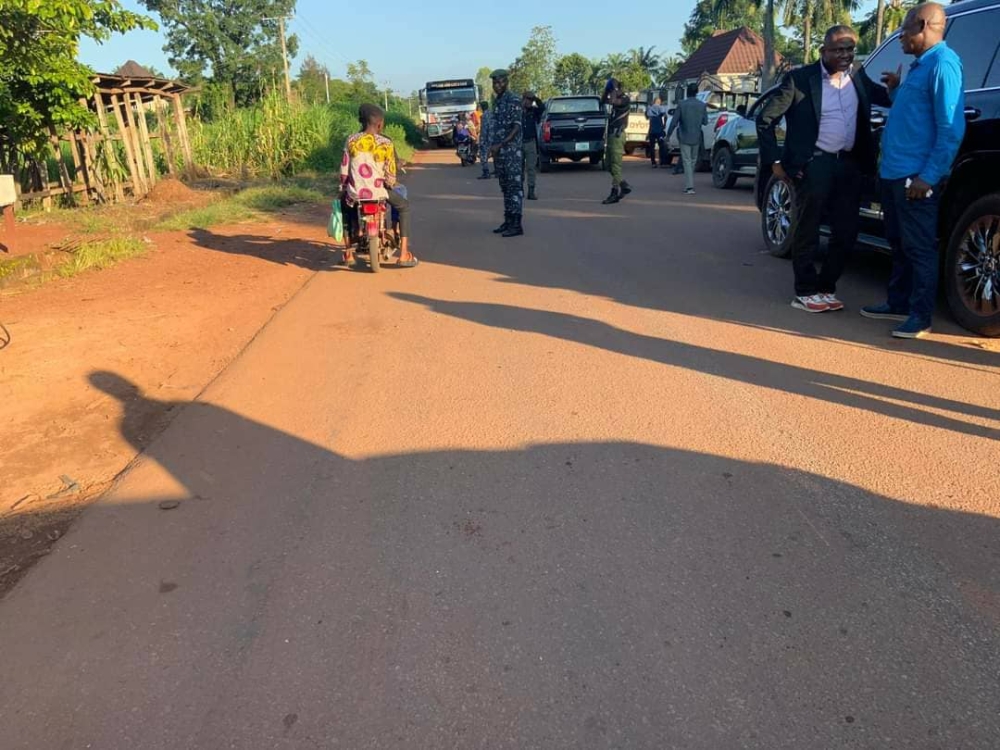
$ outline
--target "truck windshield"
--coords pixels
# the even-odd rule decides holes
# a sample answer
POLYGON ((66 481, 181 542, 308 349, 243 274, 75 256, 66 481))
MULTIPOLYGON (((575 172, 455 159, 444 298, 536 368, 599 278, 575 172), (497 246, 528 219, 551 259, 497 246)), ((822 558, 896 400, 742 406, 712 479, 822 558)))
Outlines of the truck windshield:
POLYGON ((552 100, 549 105, 548 110, 551 114, 568 114, 601 113, 600 101, 595 97, 587 97, 589 98, 569 99, 562 99, 552 100))
POLYGON ((427 90, 426 95, 428 106, 440 106, 473 104, 477 102, 475 88, 450 88, 439 90, 427 90))

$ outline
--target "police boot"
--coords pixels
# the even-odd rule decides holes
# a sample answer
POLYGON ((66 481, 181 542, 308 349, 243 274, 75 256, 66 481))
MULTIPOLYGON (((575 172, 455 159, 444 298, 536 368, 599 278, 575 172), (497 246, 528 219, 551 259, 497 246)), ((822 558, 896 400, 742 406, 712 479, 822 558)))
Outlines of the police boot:
POLYGON ((620 186, 620 198, 623 198, 632 192, 632 189, 628 182, 623 181, 620 186))
POLYGON ((512 215, 510 226, 502 233, 502 237, 506 238, 520 236, 524 234, 521 215, 512 215))
POLYGON ((530 187, 528 190, 527 197, 528 200, 537 200, 536 192, 534 187, 530 187))
POLYGON ((507 231, 510 226, 512 219, 510 213, 505 213, 504 218, 504 223, 492 231, 497 234, 502 234, 507 231))
POLYGON ((617 186, 613 186, 610 193, 608 197, 601 202, 605 205, 612 204, 619 202, 621 200, 621 196, 619 190, 617 186))

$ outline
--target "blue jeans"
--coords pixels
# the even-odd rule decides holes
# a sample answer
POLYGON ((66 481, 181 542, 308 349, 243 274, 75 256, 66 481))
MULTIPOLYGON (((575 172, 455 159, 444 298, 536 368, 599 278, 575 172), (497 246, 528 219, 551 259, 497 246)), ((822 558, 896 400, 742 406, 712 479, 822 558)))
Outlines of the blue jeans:
POLYGON ((939 205, 939 186, 935 186, 934 196, 918 200, 906 200, 905 179, 891 180, 882 179, 882 207, 884 212, 887 237, 892 248, 893 262, 888 291, 888 304, 895 311, 906 313, 928 326, 931 322, 936 299, 939 271, 939 255, 937 237, 939 205))

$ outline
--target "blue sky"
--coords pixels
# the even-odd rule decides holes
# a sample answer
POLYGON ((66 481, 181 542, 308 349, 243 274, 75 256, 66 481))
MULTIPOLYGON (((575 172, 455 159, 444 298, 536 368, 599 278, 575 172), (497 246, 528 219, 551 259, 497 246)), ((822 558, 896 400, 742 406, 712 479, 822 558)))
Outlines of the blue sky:
MULTIPOLYGON (((300 37, 300 51, 291 65, 294 76, 306 54, 312 54, 337 77, 343 77, 347 62, 366 58, 380 86, 387 83, 395 90, 408 93, 434 78, 472 77, 481 66, 500 67, 515 59, 534 25, 552 25, 561 53, 578 52, 593 58, 639 46, 655 46, 658 52, 679 52, 679 37, 696 0, 639 0, 612 7, 573 0, 509 0, 505 2, 437 3, 387 1, 363 4, 332 3, 327 0, 299 0, 295 16, 288 28, 300 37), (357 18, 360 9, 375 19, 371 36, 345 29, 345 17, 357 18), (447 8, 462 8, 460 14, 447 8)), ((100 46, 84 39, 80 52, 81 59, 99 71, 109 73, 129 58, 171 73, 163 49, 164 39, 160 33, 141 31, 117 36, 100 46)), ((122 4, 129 9, 146 12, 135 0, 123 0, 122 4)))

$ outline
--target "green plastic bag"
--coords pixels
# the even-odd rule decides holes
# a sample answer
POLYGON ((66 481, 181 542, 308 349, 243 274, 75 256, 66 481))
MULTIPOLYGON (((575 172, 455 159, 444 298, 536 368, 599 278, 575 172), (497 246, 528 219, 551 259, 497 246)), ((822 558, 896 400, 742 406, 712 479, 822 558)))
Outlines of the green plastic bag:
POLYGON ((336 244, 344 244, 344 225, 340 199, 333 199, 331 206, 331 213, 328 225, 328 236, 332 238, 336 244))

